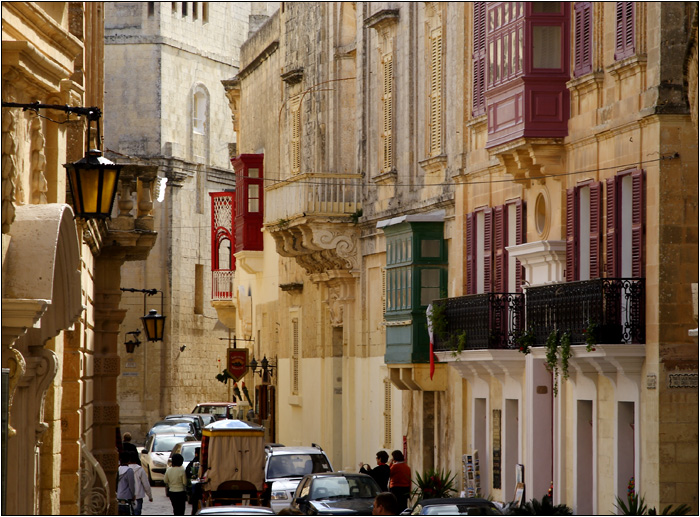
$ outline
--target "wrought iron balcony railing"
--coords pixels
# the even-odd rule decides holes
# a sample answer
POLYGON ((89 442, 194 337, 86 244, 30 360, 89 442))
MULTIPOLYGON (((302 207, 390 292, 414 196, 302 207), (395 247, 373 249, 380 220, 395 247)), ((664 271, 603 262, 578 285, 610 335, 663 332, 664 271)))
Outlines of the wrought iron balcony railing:
MULTIPOLYGON (((434 343, 436 351, 490 349, 505 349, 514 347, 514 339, 523 330, 524 296, 518 293, 487 293, 437 300, 434 304, 434 314, 444 314, 444 333, 435 328, 434 343)), ((443 319, 441 315, 433 318, 443 319)))
POLYGON ((571 333, 571 343, 575 345, 586 343, 585 330, 594 325, 596 343, 604 344, 645 343, 645 308, 644 279, 623 278, 615 279, 603 278, 586 281, 559 283, 527 288, 525 295, 514 293, 491 293, 436 300, 434 312, 435 347, 436 351, 516 348, 516 339, 526 328, 534 333, 536 346, 543 346, 553 329, 571 333), (435 329, 436 324, 443 329, 435 329))
POLYGON ((643 278, 599 278, 593 280, 552 284, 527 288, 526 297, 526 308, 527 328, 534 332, 536 344, 543 344, 549 335, 555 328, 563 332, 571 332, 571 344, 585 344, 585 331, 591 323, 595 325, 595 338, 597 343, 604 344, 645 343, 645 287, 643 278))
POLYGON ((307 216, 350 216, 357 213, 361 206, 361 196, 362 176, 357 174, 309 173, 302 173, 275 184, 266 188, 265 222, 274 224, 280 221, 288 221, 298 217, 307 216))

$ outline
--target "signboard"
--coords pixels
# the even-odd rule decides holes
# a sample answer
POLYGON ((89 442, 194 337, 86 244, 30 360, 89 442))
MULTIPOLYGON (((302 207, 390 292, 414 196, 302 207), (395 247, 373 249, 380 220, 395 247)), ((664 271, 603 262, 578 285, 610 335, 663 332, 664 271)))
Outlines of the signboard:
POLYGON ((248 371, 248 349, 244 348, 229 348, 227 351, 227 368, 228 372, 235 382, 238 382, 241 378, 245 376, 248 371))

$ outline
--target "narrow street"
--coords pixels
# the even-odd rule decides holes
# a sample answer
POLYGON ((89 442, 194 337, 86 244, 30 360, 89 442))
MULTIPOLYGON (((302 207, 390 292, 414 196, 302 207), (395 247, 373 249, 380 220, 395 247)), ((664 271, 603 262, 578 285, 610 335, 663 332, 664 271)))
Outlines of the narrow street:
MULTIPOLYGON (((153 498, 153 502, 149 502, 147 498, 144 499, 142 515, 173 515, 172 507, 169 498, 166 497, 165 492, 165 487, 161 484, 151 487, 153 498)), ((188 503, 186 507, 185 515, 190 515, 193 507, 188 503)))

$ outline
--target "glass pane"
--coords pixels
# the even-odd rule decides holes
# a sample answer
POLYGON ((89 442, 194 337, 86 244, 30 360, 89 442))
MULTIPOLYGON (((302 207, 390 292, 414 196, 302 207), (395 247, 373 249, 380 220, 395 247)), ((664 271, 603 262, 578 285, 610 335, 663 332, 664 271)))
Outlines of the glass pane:
POLYGON ((441 249, 441 240, 421 240, 421 256, 424 258, 439 258, 441 249))
POLYGON ((253 178, 259 178, 259 169, 257 168, 249 168, 248 171, 248 177, 253 178))
POLYGON ((537 69, 559 69, 561 66, 561 27, 557 26, 533 26, 533 67, 537 69))
POLYGON ((248 212, 251 213, 256 213, 260 211, 260 206, 259 201, 258 199, 254 199, 250 198, 248 202, 248 212))
POLYGON ((557 14, 561 12, 561 7, 560 2, 533 2, 533 14, 557 14))
POLYGON ((421 305, 428 305, 434 300, 440 297, 440 269, 423 269, 421 272, 421 305))

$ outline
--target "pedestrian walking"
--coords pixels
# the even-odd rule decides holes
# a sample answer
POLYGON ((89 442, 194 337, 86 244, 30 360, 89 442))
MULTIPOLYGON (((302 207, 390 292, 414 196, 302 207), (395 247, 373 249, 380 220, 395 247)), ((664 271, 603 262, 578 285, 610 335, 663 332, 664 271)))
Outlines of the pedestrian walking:
POLYGON ((192 506, 192 510, 191 515, 196 515, 199 505, 201 497, 201 484, 199 481, 200 457, 200 447, 196 447, 194 457, 188 464, 185 470, 186 476, 188 483, 189 501, 192 506))
POLYGON ((371 476, 377 483, 382 491, 385 492, 388 490, 388 484, 390 476, 390 468, 387 462, 389 457, 386 451, 381 450, 376 453, 376 458, 377 466, 373 469, 367 464, 360 463, 360 472, 371 476))
POLYGON ((390 492, 396 496, 400 512, 408 507, 408 499, 410 494, 412 473, 410 468, 406 462, 403 453, 398 450, 392 452, 392 459, 390 463, 390 492))
POLYGON ((133 514, 138 516, 142 515, 143 500, 145 495, 148 495, 149 501, 153 503, 153 499, 150 484, 147 473, 145 471, 141 466, 136 452, 130 453, 131 458, 129 466, 134 472, 135 484, 135 502, 133 510, 133 514))
POLYGON ((135 500, 135 478, 133 470, 129 466, 130 457, 128 453, 120 452, 120 464, 117 475, 117 489, 118 511, 119 515, 131 515, 133 510, 133 504, 135 500))
POLYGON ((187 480, 184 468, 182 466, 184 460, 181 454, 176 453, 172 455, 172 466, 167 468, 164 478, 164 483, 166 487, 166 495, 170 498, 174 515, 184 515, 185 511, 187 495, 186 489, 187 485, 187 480))
MULTIPOLYGON (((132 437, 129 432, 125 432, 122 438, 122 448, 124 452, 131 453, 136 453, 138 456, 138 451, 136 445, 131 442, 132 437)), ((140 465, 140 460, 139 463, 140 465)))

